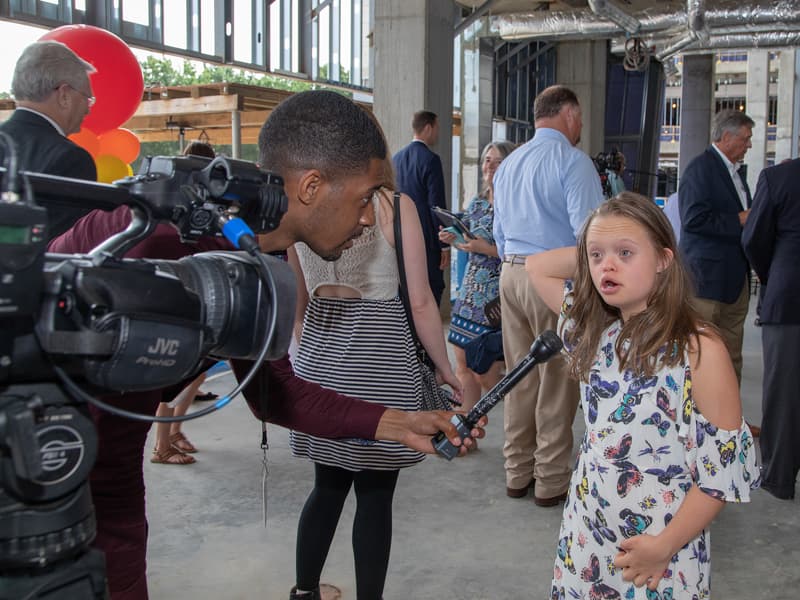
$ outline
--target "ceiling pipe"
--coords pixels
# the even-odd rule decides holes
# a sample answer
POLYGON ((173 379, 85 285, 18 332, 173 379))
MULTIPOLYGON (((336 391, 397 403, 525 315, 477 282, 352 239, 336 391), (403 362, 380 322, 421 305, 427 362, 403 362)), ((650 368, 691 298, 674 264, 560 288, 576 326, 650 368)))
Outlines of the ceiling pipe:
POLYGON ((710 34, 706 22, 706 0, 687 0, 687 28, 689 33, 694 35, 697 40, 704 42, 708 40, 710 34))
POLYGON ((641 24, 639 20, 627 13, 620 7, 610 0, 588 0, 588 4, 593 13, 601 17, 606 17, 631 35, 637 34, 641 28, 641 24))
POLYGON ((656 59, 663 63, 669 58, 699 40, 703 43, 707 43, 709 37, 709 33, 706 26, 705 13, 705 4, 704 0, 687 0, 687 33, 679 37, 671 39, 665 47, 655 55, 656 59))
MULTIPOLYGON (((628 31, 609 19, 600 17, 591 11, 543 12, 493 16, 490 21, 490 32, 505 39, 541 39, 554 40, 595 38, 612 38, 626 35, 628 31)), ((762 3, 757 6, 734 9, 716 9, 703 11, 706 29, 713 35, 717 29, 734 28, 740 31, 750 28, 756 30, 768 27, 774 31, 786 30, 791 24, 800 24, 800 11, 796 10, 793 0, 784 0, 778 2, 762 3)), ((643 37, 648 34, 675 35, 687 27, 687 12, 682 11, 669 13, 649 13, 644 11, 638 20, 640 24, 638 35, 643 37)))
MULTIPOLYGON (((709 38, 705 42, 698 40, 694 45, 689 44, 681 50, 686 54, 696 48, 702 48, 711 45, 711 40, 723 37, 734 37, 739 38, 777 32, 774 27, 764 24, 760 28, 740 27, 721 28, 711 32, 709 38)), ((660 60, 665 60, 670 57, 667 50, 670 45, 678 41, 674 38, 664 38, 657 35, 651 35, 641 37, 644 44, 654 50, 654 56, 660 60)), ((622 37, 611 39, 610 52, 614 54, 624 54, 626 38, 622 37)), ((800 32, 800 24, 791 24, 781 29, 781 33, 793 33, 800 32)))
POLYGON ((487 0, 467 17, 457 24, 454 30, 454 37, 457 37, 471 25, 482 17, 496 4, 498 0, 487 0))
POLYGON ((696 32, 691 31, 677 38, 672 38, 666 42, 669 44, 655 54, 655 58, 661 62, 662 62, 686 48, 698 40, 698 36, 696 32))
MULTIPOLYGON (((608 19, 602 18, 590 11, 577 11, 525 13, 494 16, 490 18, 490 32, 504 39, 544 39, 548 40, 593 38, 598 39, 616 37, 627 33, 619 25, 608 19)), ((673 27, 678 27, 685 24, 684 14, 680 13, 661 13, 641 21, 639 34, 662 32, 673 27)))
POLYGON ((800 46, 800 29, 791 31, 769 32, 751 34, 711 35, 708 44, 696 44, 689 47, 684 53, 698 53, 721 49, 741 49, 764 48, 795 47, 800 46))

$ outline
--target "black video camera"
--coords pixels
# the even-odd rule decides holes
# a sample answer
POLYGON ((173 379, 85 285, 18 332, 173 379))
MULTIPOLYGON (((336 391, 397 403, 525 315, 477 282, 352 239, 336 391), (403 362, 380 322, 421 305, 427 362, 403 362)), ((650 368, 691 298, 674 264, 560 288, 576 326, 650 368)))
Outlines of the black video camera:
POLYGON ((84 401, 91 394, 159 389, 194 376, 209 357, 255 360, 249 375, 223 400, 230 401, 247 383, 263 360, 285 356, 290 341, 294 312, 295 285, 292 271, 283 260, 259 254, 251 228, 260 233, 276 228, 287 206, 281 178, 246 162, 220 157, 209 159, 194 157, 147 157, 137 175, 108 185, 9 169, 2 173, 0 206, 0 598, 105 598, 103 557, 88 547, 95 535, 94 514, 86 479, 96 456, 96 435, 84 401), (46 254, 47 211, 37 204, 114 209, 127 204, 132 213, 131 225, 85 255, 46 254), (172 223, 183 241, 222 235, 248 252, 207 252, 176 260, 131 260, 122 256, 163 222, 172 223))
POLYGON ((612 194, 611 183, 609 180, 609 173, 617 173, 622 169, 624 157, 615 147, 609 153, 598 153, 592 160, 599 175, 602 189, 605 198, 610 198, 612 194))
POLYGON ((617 172, 622 168, 623 160, 622 154, 617 149, 613 149, 607 153, 598 153, 593 159, 594 164, 599 174, 604 174, 608 171, 617 172))

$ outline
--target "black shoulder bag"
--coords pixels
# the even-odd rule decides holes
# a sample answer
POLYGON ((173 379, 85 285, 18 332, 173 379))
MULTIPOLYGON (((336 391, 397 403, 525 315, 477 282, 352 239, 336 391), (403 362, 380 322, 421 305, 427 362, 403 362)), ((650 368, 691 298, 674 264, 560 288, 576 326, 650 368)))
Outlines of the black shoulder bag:
POLYGON ((400 193, 394 192, 394 230, 395 246, 400 283, 399 292, 415 347, 417 359, 422 377, 422 395, 421 402, 422 410, 442 410, 447 411, 451 410, 453 405, 458 404, 448 391, 438 385, 435 374, 435 366, 419 339, 414 324, 409 298, 403 258, 401 221, 400 212, 400 193))

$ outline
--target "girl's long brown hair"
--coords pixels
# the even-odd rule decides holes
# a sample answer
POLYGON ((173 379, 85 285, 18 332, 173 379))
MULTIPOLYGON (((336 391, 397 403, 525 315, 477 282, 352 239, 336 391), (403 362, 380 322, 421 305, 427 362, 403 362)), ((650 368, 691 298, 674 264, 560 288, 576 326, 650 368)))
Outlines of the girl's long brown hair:
POLYGON ((617 339, 615 350, 620 359, 620 371, 627 368, 646 375, 653 375, 660 366, 673 366, 685 360, 686 347, 699 333, 699 315, 690 303, 692 291, 689 277, 679 257, 674 233, 670 224, 660 208, 649 199, 631 192, 622 192, 596 209, 585 223, 578 240, 578 260, 574 286, 574 302, 566 317, 573 320, 574 326, 564 334, 572 347, 571 374, 580 380, 587 380, 595 360, 603 331, 613 322, 621 318, 619 310, 605 303, 593 284, 589 267, 586 237, 588 229, 595 218, 612 216, 625 218, 643 226, 659 256, 666 256, 664 249, 672 250, 673 257, 666 268, 657 275, 655 285, 648 299, 646 309, 625 322, 617 339))

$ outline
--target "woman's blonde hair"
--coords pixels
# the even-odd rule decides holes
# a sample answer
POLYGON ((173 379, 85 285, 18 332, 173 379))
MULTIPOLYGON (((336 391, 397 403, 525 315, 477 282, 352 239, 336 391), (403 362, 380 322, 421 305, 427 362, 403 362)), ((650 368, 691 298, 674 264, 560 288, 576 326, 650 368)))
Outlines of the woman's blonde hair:
POLYGON ((615 350, 620 359, 620 371, 627 368, 646 375, 652 375, 661 366, 673 366, 685 360, 686 347, 699 333, 699 315, 690 303, 692 291, 690 279, 680 259, 673 230, 662 210, 649 199, 636 193, 625 191, 610 199, 594 211, 584 224, 578 240, 577 267, 574 284, 574 301, 566 316, 575 324, 565 334, 569 345, 573 346, 571 372, 578 380, 587 380, 595 360, 603 331, 613 322, 621 318, 619 310, 605 303, 592 282, 587 249, 587 231, 597 217, 621 217, 635 222, 645 230, 656 252, 663 258, 669 258, 666 249, 672 251, 672 259, 666 261, 666 267, 657 274, 655 284, 648 298, 645 310, 629 318, 622 326, 615 350))

